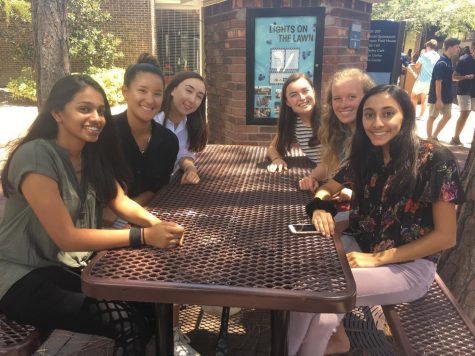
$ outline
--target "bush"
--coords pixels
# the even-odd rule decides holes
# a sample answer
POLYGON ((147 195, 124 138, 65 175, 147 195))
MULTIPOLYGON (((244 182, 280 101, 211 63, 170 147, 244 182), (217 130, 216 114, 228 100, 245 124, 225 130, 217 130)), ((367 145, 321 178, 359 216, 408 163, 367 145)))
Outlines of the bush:
POLYGON ((7 89, 9 90, 13 97, 14 101, 26 102, 30 103, 35 104, 37 100, 36 95, 36 83, 33 77, 33 70, 29 67, 24 67, 21 71, 21 75, 18 77, 10 80, 7 85, 7 89))
MULTIPOLYGON (((92 77, 103 87, 110 104, 112 106, 122 103, 123 99, 121 88, 123 83, 124 69, 118 68, 112 68, 106 69, 91 67, 85 72, 92 77)), ((11 93, 15 101, 26 102, 35 104, 37 100, 36 95, 36 83, 33 77, 33 72, 31 68, 27 67, 21 69, 21 75, 17 78, 10 80, 7 85, 7 88, 11 93)))
POLYGON ((87 71, 87 74, 91 75, 104 89, 106 93, 110 105, 113 106, 118 104, 123 103, 123 98, 121 89, 122 87, 125 70, 121 68, 117 68, 103 69, 94 67, 90 67, 87 71))

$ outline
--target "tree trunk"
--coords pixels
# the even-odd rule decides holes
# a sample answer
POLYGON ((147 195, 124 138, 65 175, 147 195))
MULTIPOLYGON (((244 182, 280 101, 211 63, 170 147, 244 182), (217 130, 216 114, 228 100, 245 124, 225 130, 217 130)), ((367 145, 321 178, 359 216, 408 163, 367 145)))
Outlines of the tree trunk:
POLYGON ((68 29, 66 5, 67 0, 32 0, 33 46, 34 44, 34 58, 37 88, 38 107, 40 110, 47 98, 52 87, 56 81, 70 72, 70 68, 68 44, 68 29))
POLYGON ((475 132, 472 144, 466 163, 461 175, 462 182, 465 192, 466 201, 462 205, 458 207, 457 216, 457 245, 443 254, 438 267, 439 273, 460 304, 471 320, 475 323, 475 132))

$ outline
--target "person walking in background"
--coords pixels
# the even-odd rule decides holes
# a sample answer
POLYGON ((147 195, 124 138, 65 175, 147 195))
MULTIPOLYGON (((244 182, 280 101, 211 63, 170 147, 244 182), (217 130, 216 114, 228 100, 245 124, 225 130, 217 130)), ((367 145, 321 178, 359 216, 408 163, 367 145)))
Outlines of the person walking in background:
POLYGON ((444 52, 435 65, 433 70, 429 93, 429 116, 427 124, 427 138, 430 139, 438 140, 437 136, 447 123, 451 117, 451 107, 453 98, 452 87, 452 76, 453 70, 451 57, 459 53, 460 40, 453 38, 449 38, 444 41, 444 52), (443 115, 437 126, 435 131, 433 133, 433 123, 440 113, 443 115))
POLYGON ((407 53, 408 65, 412 63, 413 62, 412 55, 412 49, 409 49, 407 53))
POLYGON ((411 72, 413 76, 417 78, 414 84, 411 94, 411 100, 414 106, 414 109, 417 114, 417 104, 420 97, 421 109, 419 115, 415 117, 422 117, 425 111, 426 105, 426 99, 429 92, 433 69, 440 57, 437 51, 437 40, 431 39, 425 43, 425 51, 419 57, 414 67, 408 66, 407 70, 411 72), (420 70, 418 76, 414 70, 414 69, 420 70))
POLYGON ((475 111, 475 40, 471 44, 470 53, 466 53, 461 56, 456 66, 452 77, 454 81, 458 81, 457 96, 460 111, 460 115, 457 121, 454 136, 449 144, 454 145, 462 145, 460 139, 460 135, 464 127, 468 117, 471 111, 475 111))

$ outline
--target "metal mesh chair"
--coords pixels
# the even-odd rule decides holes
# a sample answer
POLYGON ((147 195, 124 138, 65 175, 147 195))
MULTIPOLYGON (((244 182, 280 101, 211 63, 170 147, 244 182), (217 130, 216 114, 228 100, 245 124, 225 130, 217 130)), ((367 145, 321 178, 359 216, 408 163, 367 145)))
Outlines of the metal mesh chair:
POLYGON ((39 348, 39 347, 48 336, 50 332, 43 331, 29 325, 23 325, 11 320, 7 319, 5 315, 0 311, 0 355, 17 356, 21 356, 30 355, 39 348))

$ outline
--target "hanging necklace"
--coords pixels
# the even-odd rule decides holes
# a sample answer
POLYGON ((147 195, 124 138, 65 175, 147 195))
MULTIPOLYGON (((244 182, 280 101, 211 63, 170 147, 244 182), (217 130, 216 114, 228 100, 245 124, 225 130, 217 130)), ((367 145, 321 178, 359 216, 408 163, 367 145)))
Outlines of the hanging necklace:
POLYGON ((149 144, 151 139, 152 133, 152 127, 150 127, 150 130, 149 130, 147 139, 145 144, 143 145, 138 145, 139 150, 141 154, 145 154, 144 153, 148 147, 149 144))

